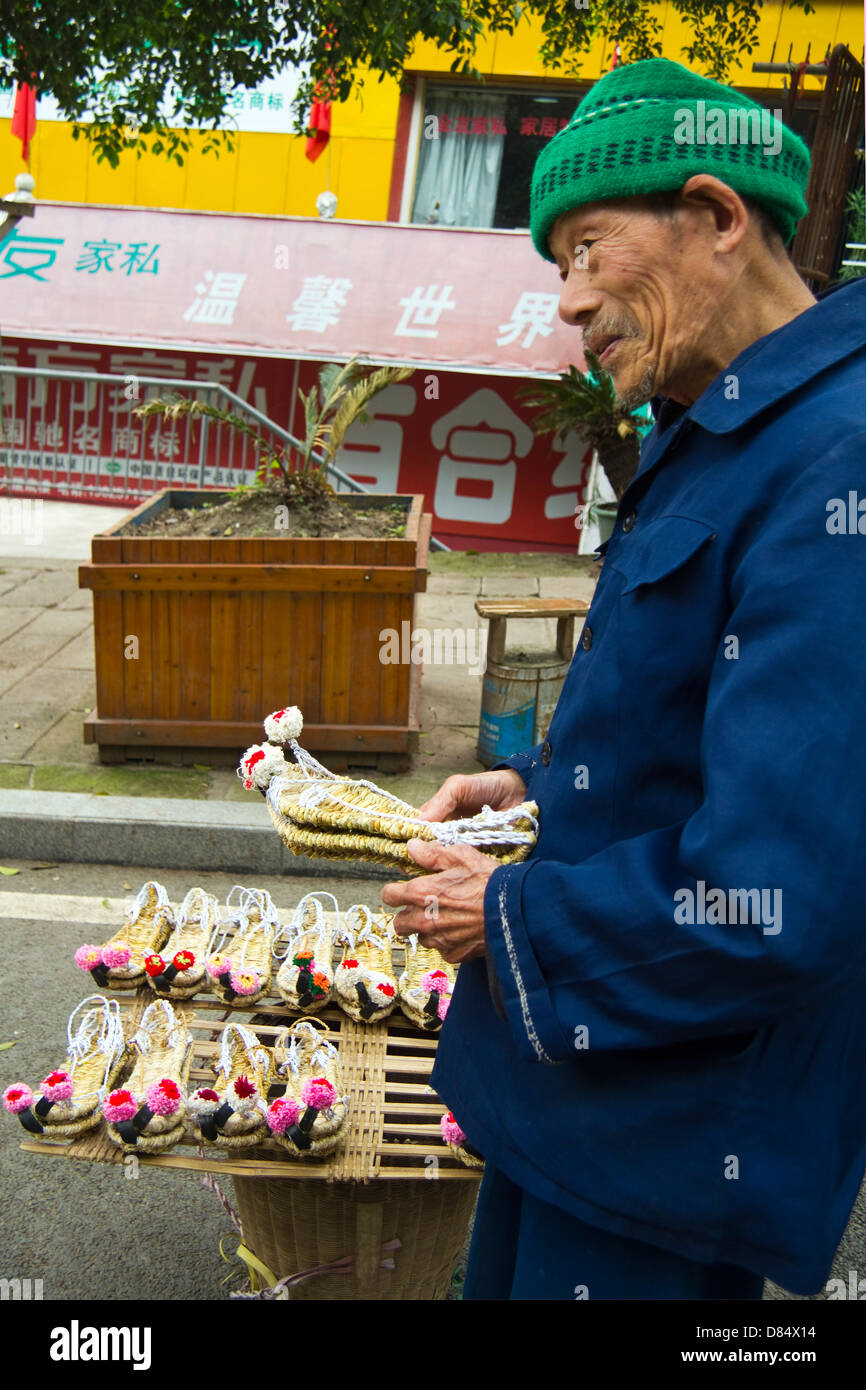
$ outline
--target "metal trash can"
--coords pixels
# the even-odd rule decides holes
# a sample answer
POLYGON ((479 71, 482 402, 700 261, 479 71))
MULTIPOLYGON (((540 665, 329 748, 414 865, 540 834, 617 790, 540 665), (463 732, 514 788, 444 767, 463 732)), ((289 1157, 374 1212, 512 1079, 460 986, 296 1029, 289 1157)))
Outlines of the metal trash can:
POLYGON ((515 753, 528 750, 542 740, 546 733, 573 655, 575 616, 585 616, 589 606, 583 600, 531 599, 480 599, 474 604, 478 615, 489 620, 486 670, 483 681, 477 757, 487 767, 515 753), (505 654, 507 618, 536 618, 557 618, 556 652, 532 651, 505 654))

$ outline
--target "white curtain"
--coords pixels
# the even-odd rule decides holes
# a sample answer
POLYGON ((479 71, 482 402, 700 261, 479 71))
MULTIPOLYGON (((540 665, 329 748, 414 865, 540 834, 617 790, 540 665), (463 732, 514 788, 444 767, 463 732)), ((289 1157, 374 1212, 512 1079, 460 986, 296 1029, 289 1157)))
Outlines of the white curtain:
POLYGON ((493 222, 505 138, 503 134, 471 134, 473 117, 500 118, 504 126, 505 96, 478 94, 456 97, 432 93, 428 105, 431 114, 447 117, 450 125, 448 133, 440 131, 438 139, 427 138, 423 125, 412 217, 413 223, 430 223, 447 226, 491 227, 493 222), (459 117, 468 118, 469 134, 455 134, 455 126, 459 117))

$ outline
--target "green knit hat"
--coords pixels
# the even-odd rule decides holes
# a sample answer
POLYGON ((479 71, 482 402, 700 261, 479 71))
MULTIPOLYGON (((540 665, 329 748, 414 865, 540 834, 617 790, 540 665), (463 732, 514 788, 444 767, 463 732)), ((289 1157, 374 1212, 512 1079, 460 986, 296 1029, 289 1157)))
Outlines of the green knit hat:
POLYGON ((774 219, 786 245, 792 240, 798 220, 808 211, 804 196, 811 164, 808 148, 773 112, 727 86, 694 74, 681 64, 665 59, 651 59, 617 67, 597 82, 579 104, 569 124, 548 142, 534 165, 531 192, 531 234, 535 247, 546 260, 555 260, 546 243, 550 228, 559 216, 590 202, 678 190, 695 174, 709 173, 764 207, 774 219))

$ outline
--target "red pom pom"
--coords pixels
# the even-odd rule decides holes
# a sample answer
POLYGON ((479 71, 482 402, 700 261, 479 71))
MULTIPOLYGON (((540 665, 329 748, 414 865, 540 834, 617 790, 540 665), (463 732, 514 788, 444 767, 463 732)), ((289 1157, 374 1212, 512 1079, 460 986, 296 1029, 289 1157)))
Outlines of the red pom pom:
POLYGON ((390 984, 385 984, 379 983, 376 988, 389 998, 394 996, 395 992, 395 987, 390 984))
POLYGON ((350 958, 342 961, 343 968, 350 969, 354 969, 359 967, 358 959, 350 958))
POLYGON ((209 1102, 218 1102, 220 1098, 216 1091, 208 1088, 200 1088, 196 1094, 197 1098, 209 1102))
POLYGON ((257 1088, 247 1077, 242 1075, 235 1081, 234 1086, 235 1093, 240 1099, 244 1099, 255 1094, 257 1088))
POLYGON ((144 963, 146 973, 151 977, 155 977, 163 973, 167 967, 165 961, 158 955, 153 954, 147 957, 144 963))
POLYGON ((172 964, 179 972, 187 970, 195 963, 195 956, 191 951, 183 950, 175 954, 172 964))

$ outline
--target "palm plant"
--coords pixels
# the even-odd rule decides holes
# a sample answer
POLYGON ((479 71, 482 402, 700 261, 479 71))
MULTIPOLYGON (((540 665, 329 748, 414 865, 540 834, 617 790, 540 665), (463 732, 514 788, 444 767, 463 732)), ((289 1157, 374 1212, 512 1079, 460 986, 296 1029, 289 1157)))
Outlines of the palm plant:
POLYGON ((229 426, 245 434, 255 442, 261 461, 255 475, 256 483, 261 485, 270 477, 280 480, 287 496, 298 498, 333 491, 327 481, 327 468, 332 462, 352 423, 371 419, 366 407, 389 384, 405 380, 415 369, 411 367, 382 367, 369 372, 360 367, 356 356, 343 366, 329 362, 320 369, 318 383, 307 393, 299 392, 304 409, 305 439, 278 450, 253 426, 240 415, 181 395, 173 399, 153 399, 133 409, 142 418, 161 413, 166 420, 201 416, 229 426))
POLYGON ((572 365, 557 380, 536 383, 518 393, 521 400, 540 410, 532 422, 535 433, 563 435, 572 430, 580 431, 598 452, 599 459, 617 498, 621 497, 636 471, 639 460, 640 435, 638 429, 638 416, 624 407, 617 399, 611 377, 600 366, 597 356, 587 349, 585 355, 589 370, 584 376, 572 365))

